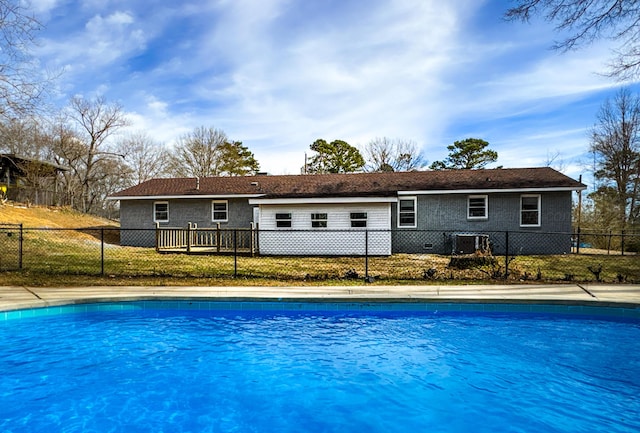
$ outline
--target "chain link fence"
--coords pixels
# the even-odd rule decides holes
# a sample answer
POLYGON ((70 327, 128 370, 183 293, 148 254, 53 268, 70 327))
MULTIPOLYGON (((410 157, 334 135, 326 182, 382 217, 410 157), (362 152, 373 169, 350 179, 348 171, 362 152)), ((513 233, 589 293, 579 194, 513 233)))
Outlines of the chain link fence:
POLYGON ((225 278, 264 279, 282 281, 325 281, 329 280, 402 281, 602 281, 640 283, 640 233, 544 233, 528 231, 516 232, 498 231, 478 234, 461 231, 371 230, 332 231, 328 230, 282 230, 274 231, 239 229, 179 229, 166 240, 158 230, 127 230, 109 227, 97 227, 78 229, 30 228, 19 225, 0 225, 0 272, 13 271, 46 274, 120 277, 225 278))
POLYGON ((589 230, 579 230, 574 233, 573 241, 576 252, 582 254, 594 254, 621 255, 631 253, 640 253, 640 233, 624 232, 616 233, 612 231, 605 232, 589 230))
POLYGON ((23 229, 21 224, 0 224, 0 272, 2 271, 20 269, 22 266, 22 241, 21 243, 23 229))

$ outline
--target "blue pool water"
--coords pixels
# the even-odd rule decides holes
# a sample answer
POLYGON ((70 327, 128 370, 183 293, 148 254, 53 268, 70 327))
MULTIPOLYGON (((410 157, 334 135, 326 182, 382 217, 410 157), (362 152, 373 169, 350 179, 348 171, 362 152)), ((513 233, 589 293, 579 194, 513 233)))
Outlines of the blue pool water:
POLYGON ((640 320, 540 314, 527 314, 353 311, 202 311, 148 308, 129 311, 97 311, 0 321, 0 432, 10 432, 488 432, 640 432, 640 320))

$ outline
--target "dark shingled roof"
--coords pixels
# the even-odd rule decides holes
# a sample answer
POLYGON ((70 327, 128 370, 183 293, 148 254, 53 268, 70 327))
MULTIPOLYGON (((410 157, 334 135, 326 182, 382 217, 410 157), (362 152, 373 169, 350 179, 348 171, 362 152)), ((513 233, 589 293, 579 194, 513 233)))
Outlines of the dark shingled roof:
POLYGON ((408 172, 363 173, 300 175, 266 175, 231 177, 179 178, 153 179, 114 194, 112 198, 180 196, 193 197, 201 196, 250 195, 259 195, 264 198, 352 197, 390 197, 397 196, 398 191, 430 191, 536 189, 559 188, 578 190, 586 188, 583 184, 548 167, 540 168, 426 171, 408 172))

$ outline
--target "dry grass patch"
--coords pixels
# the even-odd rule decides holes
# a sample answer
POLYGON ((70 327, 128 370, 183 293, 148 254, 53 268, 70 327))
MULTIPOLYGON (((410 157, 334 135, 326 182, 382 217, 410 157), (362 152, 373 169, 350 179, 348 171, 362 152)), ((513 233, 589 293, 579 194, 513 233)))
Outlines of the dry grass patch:
POLYGON ((87 214, 83 214, 66 207, 27 206, 10 202, 4 204, 0 204, 0 223, 21 224, 26 228, 74 228, 97 227, 104 227, 117 228, 118 224, 114 221, 87 214))

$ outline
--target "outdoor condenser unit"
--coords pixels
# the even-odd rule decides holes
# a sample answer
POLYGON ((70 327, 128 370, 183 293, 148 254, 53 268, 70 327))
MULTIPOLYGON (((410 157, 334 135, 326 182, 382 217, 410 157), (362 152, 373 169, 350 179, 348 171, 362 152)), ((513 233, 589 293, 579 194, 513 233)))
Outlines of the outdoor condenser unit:
POLYGON ((489 252, 489 235, 483 234, 456 234, 454 240, 454 254, 472 254, 478 252, 489 252))

